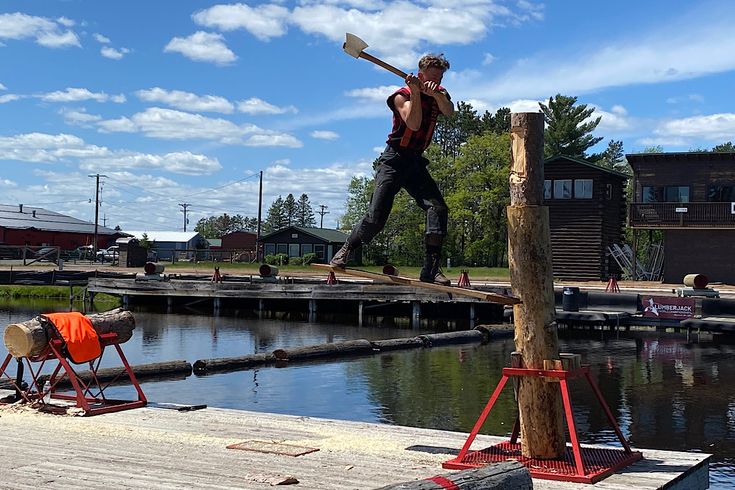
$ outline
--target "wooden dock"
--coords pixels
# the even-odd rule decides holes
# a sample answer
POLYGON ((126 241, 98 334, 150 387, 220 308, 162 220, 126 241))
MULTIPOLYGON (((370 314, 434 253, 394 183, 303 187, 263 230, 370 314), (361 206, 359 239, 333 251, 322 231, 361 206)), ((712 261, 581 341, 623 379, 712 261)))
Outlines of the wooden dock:
MULTIPOLYGON (((298 489, 370 489, 393 483, 425 478, 444 473, 441 463, 453 457, 466 439, 467 434, 426 429, 209 408, 193 411, 158 408, 146 408, 92 417, 58 416, 7 406, 0 409, 0 487, 9 489, 70 488, 171 489, 175 488, 264 489, 289 477, 298 479, 298 489), (240 443, 255 450, 227 449, 231 445, 240 443), (261 451, 288 453, 305 452, 310 449, 319 450, 298 456, 261 451)), ((652 489, 658 488, 687 489, 707 488, 710 455, 643 449, 643 460, 594 485, 595 490, 652 489)), ((591 489, 590 485, 534 480, 534 489, 591 489)), ((499 437, 479 436, 473 448, 483 448, 500 441, 499 437)))

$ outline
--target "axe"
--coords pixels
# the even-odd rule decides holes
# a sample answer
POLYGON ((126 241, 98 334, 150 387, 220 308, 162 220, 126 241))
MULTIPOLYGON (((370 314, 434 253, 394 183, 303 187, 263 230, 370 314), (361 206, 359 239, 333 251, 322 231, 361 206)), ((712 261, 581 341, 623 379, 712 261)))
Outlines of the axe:
POLYGON ((343 46, 344 51, 348 54, 356 58, 363 58, 405 79, 408 75, 404 72, 363 51, 369 45, 356 35, 350 33, 346 33, 346 40, 343 46))

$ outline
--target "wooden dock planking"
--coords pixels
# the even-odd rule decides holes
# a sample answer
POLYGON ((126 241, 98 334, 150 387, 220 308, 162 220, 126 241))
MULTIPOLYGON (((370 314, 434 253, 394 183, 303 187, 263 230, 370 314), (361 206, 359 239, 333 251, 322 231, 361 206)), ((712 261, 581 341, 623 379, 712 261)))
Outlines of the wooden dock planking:
POLYGON ((447 286, 439 284, 423 282, 417 279, 400 276, 377 273, 356 269, 348 268, 344 269, 331 266, 327 264, 311 264, 312 267, 323 270, 329 270, 337 273, 384 282, 402 285, 428 289, 436 291, 472 297, 494 303, 508 305, 519 304, 520 300, 514 297, 500 294, 455 286, 447 286))
MULTIPOLYGON (((139 488, 160 489, 181 488, 260 489, 270 487, 268 481, 289 476, 297 478, 301 489, 368 489, 402 481, 425 478, 444 473, 440 463, 452 457, 465 441, 466 434, 436 430, 209 408, 192 412, 147 408, 86 418, 51 415, 0 408, 0 436, 0 488, 37 488, 44 485, 56 488, 139 488), (249 440, 265 441, 319 448, 317 452, 297 457, 230 449, 225 446, 249 440)), ((646 459, 594 485, 595 490, 650 489, 659 488, 679 478, 671 488, 706 488, 709 454, 643 450, 646 459)), ((540 489, 590 489, 590 485, 534 480, 534 487, 540 489)), ((473 448, 486 447, 502 439, 489 436, 479 436, 473 448)))

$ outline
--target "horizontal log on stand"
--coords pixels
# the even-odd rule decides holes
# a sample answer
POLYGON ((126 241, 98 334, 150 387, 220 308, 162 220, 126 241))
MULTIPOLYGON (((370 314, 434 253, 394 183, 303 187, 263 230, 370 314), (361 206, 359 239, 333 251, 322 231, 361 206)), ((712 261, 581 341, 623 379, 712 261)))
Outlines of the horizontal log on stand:
MULTIPOLYGON (((4 335, 4 343, 9 353, 14 357, 34 357, 42 353, 48 344, 49 334, 44 326, 35 318, 24 322, 7 325, 4 335)), ((127 342, 132 336, 135 325, 135 320, 131 312, 120 308, 101 313, 86 315, 98 335, 109 333, 116 333, 118 337, 116 342, 121 343, 127 342)))
POLYGON ((428 479, 401 483, 382 487, 376 490, 437 490, 449 488, 455 488, 461 490, 482 490, 486 489, 505 490, 523 490, 532 489, 533 485, 529 470, 517 461, 508 461, 484 466, 475 469, 465 470, 453 473, 445 474, 428 479))

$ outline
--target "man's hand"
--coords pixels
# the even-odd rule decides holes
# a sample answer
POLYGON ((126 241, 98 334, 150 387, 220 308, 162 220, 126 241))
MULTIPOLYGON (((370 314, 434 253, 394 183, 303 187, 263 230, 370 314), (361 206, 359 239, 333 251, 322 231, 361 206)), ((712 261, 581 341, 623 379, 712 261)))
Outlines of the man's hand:
POLYGON ((407 84, 411 91, 417 93, 423 91, 423 83, 418 77, 411 73, 406 77, 405 82, 407 84))
POLYGON ((439 84, 433 81, 424 81, 423 84, 423 92, 428 95, 435 98, 440 93, 439 88, 439 84))

